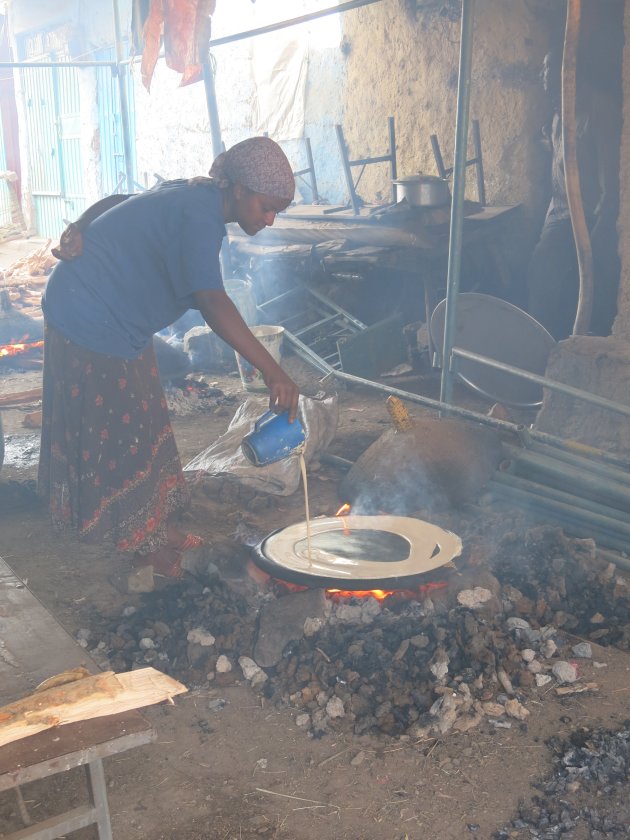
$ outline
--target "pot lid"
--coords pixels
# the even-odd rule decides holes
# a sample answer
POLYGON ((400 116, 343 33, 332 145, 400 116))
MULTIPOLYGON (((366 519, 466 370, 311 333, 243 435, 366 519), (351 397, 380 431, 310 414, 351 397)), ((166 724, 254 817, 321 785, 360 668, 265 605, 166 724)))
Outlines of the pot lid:
POLYGON ((401 185, 417 183, 429 183, 448 184, 447 180, 435 175, 418 174, 414 175, 393 179, 392 183, 401 185))
POLYGON ((351 515, 316 519, 311 522, 311 555, 309 559, 305 522, 299 522, 270 534, 255 550, 255 562, 273 577, 295 583, 336 587, 350 590, 376 588, 389 589, 404 588, 420 582, 424 575, 448 563, 462 552, 462 542, 458 536, 435 525, 415 518, 384 515, 372 516, 351 515))

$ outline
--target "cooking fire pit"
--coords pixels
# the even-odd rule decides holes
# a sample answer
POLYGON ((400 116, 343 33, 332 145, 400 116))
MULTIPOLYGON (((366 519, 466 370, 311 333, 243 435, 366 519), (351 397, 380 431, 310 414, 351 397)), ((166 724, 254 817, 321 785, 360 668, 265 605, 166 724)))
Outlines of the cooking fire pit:
POLYGON ((309 586, 339 587, 345 590, 386 589, 400 589, 421 583, 426 574, 446 564, 461 553, 462 543, 458 536, 435 525, 415 518, 385 515, 350 515, 315 519, 311 523, 311 551, 309 556, 305 522, 300 522, 271 533, 254 550, 255 563, 274 578, 309 586))

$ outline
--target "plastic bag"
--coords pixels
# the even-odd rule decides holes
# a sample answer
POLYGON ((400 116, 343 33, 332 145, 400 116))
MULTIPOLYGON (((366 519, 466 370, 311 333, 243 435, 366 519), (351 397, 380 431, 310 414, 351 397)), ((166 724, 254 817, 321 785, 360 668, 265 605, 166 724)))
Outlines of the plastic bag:
MULTIPOLYGON (((253 429, 254 423, 268 410, 268 400, 263 397, 250 397, 239 407, 226 432, 205 450, 191 460, 183 469, 187 472, 195 471, 215 476, 220 475, 230 476, 261 492, 284 496, 292 494, 298 488, 300 481, 299 452, 292 453, 285 459, 263 466, 254 466, 242 453, 241 446, 242 438, 253 429)), ((338 421, 338 405, 336 396, 310 398, 301 395, 299 399, 299 418, 305 430, 306 436, 303 453, 307 464, 319 453, 327 449, 335 435, 338 421)))

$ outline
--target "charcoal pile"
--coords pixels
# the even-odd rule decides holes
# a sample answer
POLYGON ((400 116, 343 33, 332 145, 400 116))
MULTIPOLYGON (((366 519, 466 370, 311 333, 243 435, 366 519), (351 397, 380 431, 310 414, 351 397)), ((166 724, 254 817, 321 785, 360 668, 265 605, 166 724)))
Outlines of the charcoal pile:
POLYGON ((615 731, 580 729, 574 732, 565 741, 555 737, 549 744, 554 754, 554 770, 552 776, 536 786, 541 792, 529 802, 520 804, 518 816, 494 835, 497 840, 540 838, 540 840, 550 840, 561 837, 568 838, 587 837, 591 840, 621 840, 630 836, 630 804, 627 800, 627 783, 630 776, 630 721, 626 721, 623 728, 615 731))
POLYGON ((593 541, 568 539, 559 528, 542 527, 506 536, 500 544, 492 568, 503 584, 510 584, 516 591, 508 591, 516 614, 542 625, 550 624, 603 645, 613 645, 623 650, 630 649, 630 587, 625 578, 620 576, 613 564, 600 559, 593 541))
MULTIPOLYGON (((271 580, 262 589, 257 582, 239 591, 210 563, 210 578, 142 596, 138 606, 127 606, 120 617, 98 632, 99 644, 92 643, 97 634, 88 632, 83 643, 107 661, 107 665, 119 671, 151 664, 193 687, 213 683, 216 687, 244 679, 265 698, 293 708, 297 724, 315 738, 328 732, 381 733, 391 736, 432 737, 485 724, 497 728, 526 727, 529 700, 551 689, 559 695, 597 688, 586 680, 584 664, 594 656, 589 642, 568 639, 564 631, 588 632, 594 640, 626 645, 628 634, 628 591, 610 564, 595 559, 593 546, 579 540, 569 540, 557 529, 545 528, 507 536, 499 547, 493 573, 479 565, 450 576, 448 584, 419 594, 416 600, 398 592, 381 601, 372 596, 329 595, 320 590, 292 593, 271 580), (261 645, 261 638, 271 624, 278 637, 261 645)), ((247 550, 233 543, 233 552, 247 550)))

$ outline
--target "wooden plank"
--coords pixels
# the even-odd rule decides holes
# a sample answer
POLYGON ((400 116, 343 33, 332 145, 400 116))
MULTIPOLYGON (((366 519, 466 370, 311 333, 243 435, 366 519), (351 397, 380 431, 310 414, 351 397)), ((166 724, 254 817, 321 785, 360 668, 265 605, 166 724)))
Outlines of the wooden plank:
POLYGON ((0 396, 0 407, 6 407, 33 402, 41 399, 43 394, 43 389, 41 387, 21 392, 17 392, 0 396))
POLYGON ((151 667, 122 673, 105 672, 84 677, 74 681, 37 691, 9 704, 0 707, 0 745, 4 745, 50 728, 145 707, 168 700, 188 690, 184 685, 165 674, 151 667))
POLYGON ((95 759, 103 759, 135 747, 154 742, 156 738, 156 731, 138 711, 86 721, 45 731, 0 748, 0 791, 5 790, 89 763, 95 759))

